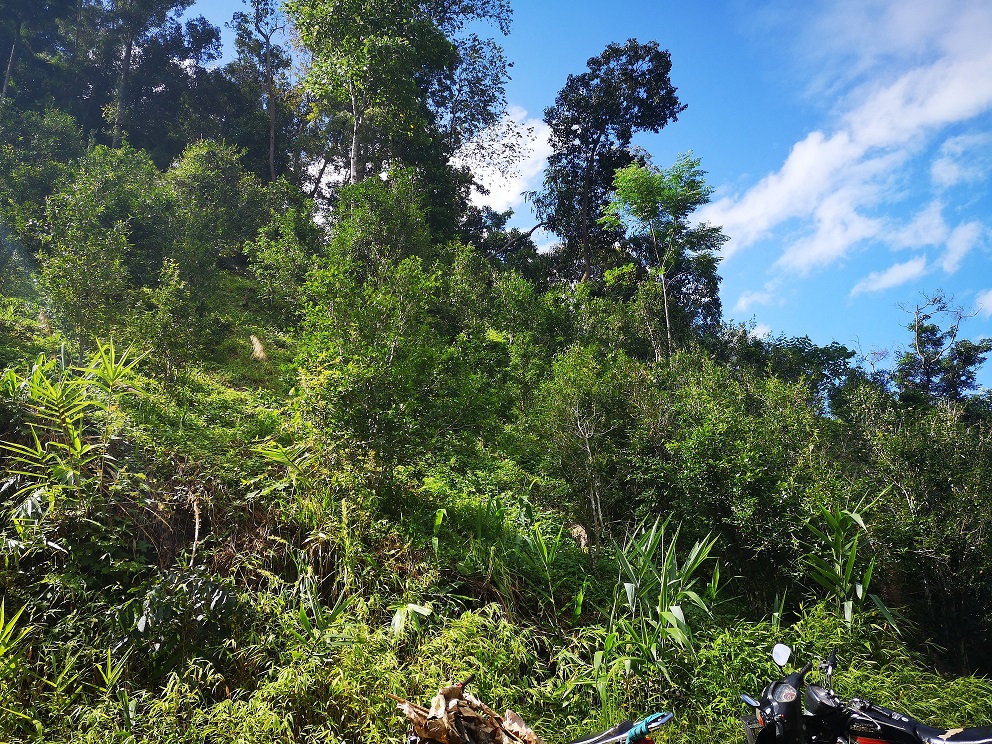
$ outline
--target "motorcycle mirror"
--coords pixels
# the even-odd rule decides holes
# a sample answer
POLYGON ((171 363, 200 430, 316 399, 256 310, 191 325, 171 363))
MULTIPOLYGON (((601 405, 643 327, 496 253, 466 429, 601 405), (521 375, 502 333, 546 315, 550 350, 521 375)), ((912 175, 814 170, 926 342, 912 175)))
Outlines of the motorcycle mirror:
POLYGON ((836 650, 832 649, 827 659, 825 671, 825 685, 829 688, 832 683, 832 676, 837 664, 837 659, 836 650))
POLYGON ((740 697, 746 704, 756 709, 760 707, 760 703, 747 694, 741 693, 740 697))
POLYGON ((773 660, 780 667, 784 667, 791 656, 791 649, 787 645, 779 643, 774 646, 772 653, 773 660))

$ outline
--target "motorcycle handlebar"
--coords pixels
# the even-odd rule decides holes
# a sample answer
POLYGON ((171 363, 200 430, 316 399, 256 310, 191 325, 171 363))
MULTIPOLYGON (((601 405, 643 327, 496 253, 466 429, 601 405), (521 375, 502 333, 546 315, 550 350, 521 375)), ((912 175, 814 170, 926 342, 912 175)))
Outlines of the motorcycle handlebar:
POLYGON ((669 712, 663 712, 661 713, 656 713, 643 719, 635 724, 627 733, 626 742, 632 743, 644 738, 650 733, 667 723, 675 716, 669 712))
POLYGON ((825 663, 821 665, 821 670, 823 671, 825 684, 828 688, 832 686, 832 677, 837 664, 837 658, 836 649, 832 649, 825 663))

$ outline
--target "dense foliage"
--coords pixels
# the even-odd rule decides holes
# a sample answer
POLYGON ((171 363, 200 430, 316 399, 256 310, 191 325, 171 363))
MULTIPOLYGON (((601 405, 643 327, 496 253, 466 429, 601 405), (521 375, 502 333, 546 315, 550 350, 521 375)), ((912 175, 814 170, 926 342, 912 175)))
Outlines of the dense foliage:
POLYGON ((404 726, 386 692, 424 701, 444 682, 469 677, 491 707, 512 706, 552 744, 660 708, 676 712, 661 741, 743 740, 738 692, 756 693, 774 672, 767 651, 781 639, 806 658, 840 652, 839 692, 867 696, 935 724, 976 725, 992 721, 992 685, 972 672, 992 670, 992 547, 986 526, 992 516, 992 398, 974 383, 992 343, 959 340, 962 315, 940 294, 910 310, 904 353, 891 371, 860 368, 847 348, 785 337, 758 339, 723 318, 718 296, 721 229, 690 218, 710 197, 701 160, 687 153, 665 168, 629 146, 637 131, 657 131, 684 110, 670 78, 671 57, 655 43, 612 44, 567 82, 546 115, 556 149, 536 204, 561 243, 543 254, 502 215, 471 205, 473 158, 504 167, 517 146, 493 144, 504 113, 506 62, 495 40, 477 36, 487 22, 506 34, 511 10, 503 0, 374 3, 362 0, 276 3, 257 0, 234 18, 237 58, 217 68, 218 30, 202 19, 178 22, 189 1, 151 0, 23 3, 0 0, 0 46, 11 56, 0 99, 0 586, 0 731, 5 741, 105 742, 402 741, 404 726), (292 25, 306 49, 307 73, 294 80, 287 37, 292 25))

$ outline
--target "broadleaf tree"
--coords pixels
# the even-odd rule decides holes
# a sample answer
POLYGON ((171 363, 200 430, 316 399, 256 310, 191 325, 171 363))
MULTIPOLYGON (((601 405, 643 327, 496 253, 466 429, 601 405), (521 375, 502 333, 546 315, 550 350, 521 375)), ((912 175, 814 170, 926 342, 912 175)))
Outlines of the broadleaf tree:
MULTIPOLYGON (((628 241, 626 246, 638 263, 661 288, 668 352, 672 351, 673 329, 684 332, 693 327, 713 329, 720 322, 721 306, 718 291, 720 280, 716 270, 719 250, 728 239, 718 227, 705 223, 692 223, 689 218, 695 210, 709 202, 712 188, 706 185, 699 159, 683 153, 669 169, 634 163, 617 171, 614 178, 615 195, 598 222, 608 228, 619 227, 632 232, 635 239, 628 241)), ((661 358, 656 344, 656 358, 661 358)))
POLYGON ((613 245, 616 232, 596 222, 609 200, 615 171, 635 161, 630 146, 635 132, 656 132, 677 118, 684 108, 670 79, 671 56, 654 41, 643 43, 631 38, 624 44, 612 43, 599 55, 588 60, 588 70, 578 75, 570 75, 552 107, 546 109, 544 118, 551 130, 550 143, 554 151, 548 160, 542 189, 531 196, 539 217, 546 228, 563 239, 561 250, 569 257, 576 257, 583 281, 592 278, 594 267, 594 251, 613 245))
POLYGON ((963 402, 971 391, 978 387, 977 372, 992 349, 992 339, 986 338, 975 341, 959 337, 961 322, 968 316, 960 309, 952 306, 952 300, 940 291, 908 310, 914 316, 907 327, 912 335, 911 345, 898 359, 892 378, 901 401, 910 406, 931 405, 939 401, 963 402), (941 321, 947 324, 942 328, 941 321))
MULTIPOLYGON (((426 194, 431 229, 448 238, 466 210, 473 176, 454 156, 470 151, 476 161, 481 153, 496 161, 508 150, 496 147, 490 134, 505 118, 505 87, 508 65, 499 45, 474 33, 481 25, 490 24, 507 33, 511 12, 506 0, 463 0, 455 3, 436 0, 290 0, 285 7, 309 56, 309 67, 302 86, 312 99, 312 119, 331 117, 345 123, 348 131, 341 159, 349 184, 396 167, 417 167, 431 185, 426 194)), ((327 152, 319 154, 325 164, 336 160, 327 152)), ((327 131, 341 131, 339 125, 327 131)))
POLYGON ((385 3, 374 0, 320 0, 316 2, 289 2, 287 8, 311 57, 308 84, 331 104, 343 105, 350 121, 350 141, 348 149, 349 183, 361 181, 370 169, 381 165, 386 156, 381 147, 394 139, 425 131, 428 123, 418 78, 427 70, 445 69, 455 50, 444 34, 421 13, 417 3, 407 0, 385 3))
POLYGON ((235 13, 230 26, 235 30, 236 36, 235 44, 242 67, 249 66, 258 77, 264 100, 265 111, 268 121, 268 153, 269 181, 275 181, 277 177, 277 155, 276 146, 279 118, 284 89, 287 83, 286 74, 293 62, 287 48, 278 42, 286 35, 287 25, 276 0, 251 0, 249 13, 241 12, 235 13))
POLYGON ((181 14, 193 4, 194 0, 112 0, 112 19, 119 31, 122 58, 120 64, 120 74, 114 110, 113 147, 118 147, 124 135, 124 129, 128 119, 131 93, 129 86, 132 69, 135 48, 140 47, 143 37, 152 30, 164 25, 173 14, 181 14))

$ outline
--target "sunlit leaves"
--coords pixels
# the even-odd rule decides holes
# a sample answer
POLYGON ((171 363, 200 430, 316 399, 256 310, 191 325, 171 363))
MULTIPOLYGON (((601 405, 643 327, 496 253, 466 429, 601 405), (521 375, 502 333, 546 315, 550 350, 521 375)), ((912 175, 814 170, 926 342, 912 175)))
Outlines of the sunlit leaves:
MULTIPOLYGON (((705 223, 692 225, 688 219, 694 211, 708 202, 712 190, 705 182, 699 159, 683 153, 669 169, 633 164, 617 171, 614 177, 614 197, 604 210, 600 223, 612 228, 621 227, 632 234, 626 246, 641 267, 648 270, 649 280, 661 283, 668 352, 672 350, 673 331, 683 337, 690 328, 713 329, 721 319, 721 306, 718 291, 720 279, 716 272, 718 260, 716 253, 728 239, 718 228, 705 223)), ((642 302, 642 308, 647 310, 651 305, 642 302)))
POLYGON ((859 511, 836 507, 830 508, 820 505, 818 517, 823 526, 817 526, 812 518, 806 523, 806 527, 818 541, 817 549, 805 555, 803 559, 813 580, 823 588, 847 623, 851 623, 855 612, 862 612, 865 599, 869 599, 894 629, 899 627, 889 609, 877 595, 868 593, 876 561, 872 557, 864 568, 864 558, 859 561, 858 547, 861 536, 868 531, 859 511))
POLYGON ((67 552, 61 543, 59 526, 62 519, 84 518, 91 501, 103 495, 117 475, 115 459, 110 453, 111 417, 116 395, 123 391, 123 384, 141 358, 127 350, 120 355, 113 344, 97 341, 97 349, 86 365, 68 368, 55 359, 39 358, 30 370, 22 375, 10 369, 3 374, 0 392, 25 409, 28 439, 0 442, 0 454, 8 458, 7 476, 3 484, 10 510, 8 514, 16 537, 7 537, 8 545, 23 553, 33 550, 67 552))

